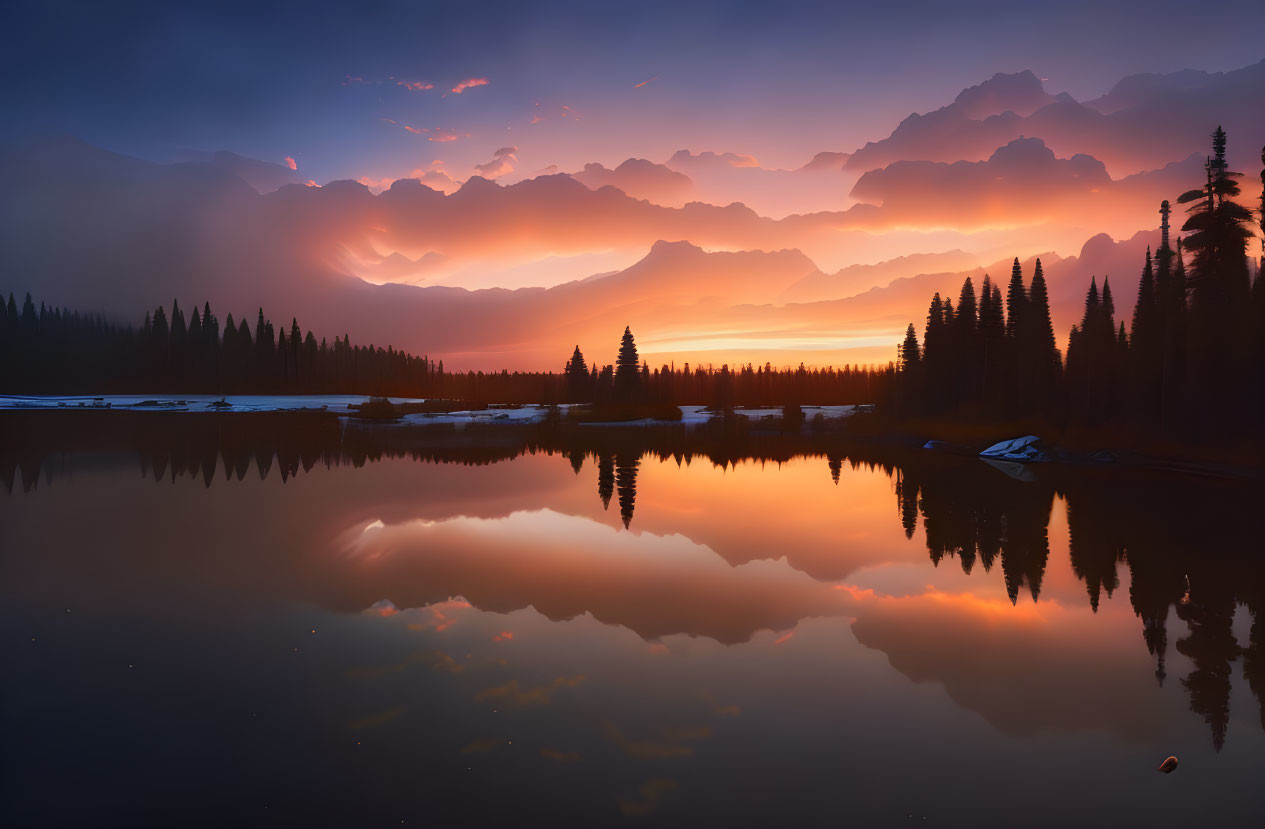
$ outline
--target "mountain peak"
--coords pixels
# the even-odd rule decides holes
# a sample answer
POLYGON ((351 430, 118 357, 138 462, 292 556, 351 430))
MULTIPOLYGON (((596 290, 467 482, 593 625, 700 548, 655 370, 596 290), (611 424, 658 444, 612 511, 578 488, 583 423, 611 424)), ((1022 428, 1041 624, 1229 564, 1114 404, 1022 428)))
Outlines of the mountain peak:
POLYGON ((1045 91, 1040 79, 1030 69, 1012 73, 998 73, 988 80, 963 90, 954 101, 955 106, 969 118, 976 120, 1010 111, 1025 117, 1055 99, 1045 91))
POLYGON ((1055 155, 1039 137, 1027 137, 1021 136, 994 150, 988 161, 993 164, 1006 164, 1018 167, 1027 164, 1047 164, 1055 159, 1055 155))
POLYGON ((661 239, 654 242, 643 260, 677 258, 684 256, 703 254, 703 249, 686 240, 670 241, 661 239))
POLYGON ((843 152, 823 151, 818 153, 800 170, 842 170, 851 154, 843 152))

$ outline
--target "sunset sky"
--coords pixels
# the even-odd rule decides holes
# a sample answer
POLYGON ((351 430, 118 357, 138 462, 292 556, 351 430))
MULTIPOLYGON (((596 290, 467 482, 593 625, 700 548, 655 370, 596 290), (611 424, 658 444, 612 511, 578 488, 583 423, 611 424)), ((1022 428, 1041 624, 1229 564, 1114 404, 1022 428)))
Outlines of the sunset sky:
POLYGON ((850 151, 887 133, 906 115, 940 107, 959 91, 996 73, 1033 69, 1053 92, 1067 91, 1080 101, 1102 95, 1123 75, 1194 68, 1223 72, 1261 60, 1260 44, 1251 38, 1226 38, 1226 28, 1259 31, 1265 12, 1252 0, 1206 5, 1198 15, 1176 1, 1037 4, 969 1, 961 3, 716 3, 365 3, 353 9, 338 3, 21 3, 10 6, 3 60, 9 82, 7 130, 61 129, 111 150, 162 161, 185 149, 226 150, 276 162, 293 157, 306 177, 321 182, 342 178, 401 176, 439 160, 463 176, 505 144, 517 145, 522 174, 556 164, 568 170, 595 161, 612 166, 631 156, 662 160, 680 148, 751 154, 767 167, 798 167, 822 150, 850 151), (456 141, 432 141, 391 126, 385 119, 448 132, 456 141), (473 78, 488 81, 455 94, 449 90, 473 78))
POLYGON ((475 368, 558 368, 573 341, 606 350, 629 323, 669 358, 829 363, 888 360, 904 322, 922 318, 931 278, 904 297, 897 279, 987 269, 1014 256, 1068 259, 1068 285, 1052 287, 1059 334, 1090 266, 1081 249, 1101 232, 1123 247, 1097 248, 1101 267, 1135 261, 1156 226, 1155 205, 1199 183, 1206 135, 1221 121, 1230 133, 1232 161, 1246 172, 1264 138, 1262 47, 1265 6, 1248 0, 1191 7, 1181 3, 641 3, 403 3, 9 4, 0 36, 7 91, 3 166, 20 185, 3 207, 21 220, 0 288, 130 319, 173 297, 249 309, 261 304, 323 332, 382 338, 475 368), (707 252, 797 251, 802 263, 749 262, 742 286, 722 274, 696 287, 698 268, 674 262, 676 277, 623 277, 619 303, 574 299, 594 314, 560 310, 558 297, 479 293, 487 288, 545 288, 636 267, 660 242, 688 242, 707 252), (66 160, 92 148, 156 164, 175 177, 178 163, 196 162, 244 178, 259 195, 213 193, 206 177, 134 199, 140 168, 98 175, 107 155, 66 160), (467 186, 443 205, 400 191, 366 200, 406 178, 451 195, 476 175, 495 184, 467 186), (371 292, 358 281, 469 289, 470 295, 371 292), (489 304, 539 323, 508 333, 483 323, 489 304), (415 300, 438 318, 428 334, 390 314, 415 300), (145 209, 196 229, 194 244, 179 247, 174 230, 156 230, 145 209), (870 288, 888 292, 881 311, 850 313, 870 288), (77 233, 86 239, 48 257, 47 240, 77 233), (1000 72, 1007 75, 946 111, 935 112, 1000 72), (149 240, 144 250, 111 248, 135 231, 149 240), (54 212, 29 214, 30 200, 65 199, 54 212), (307 183, 323 186, 320 196, 273 190, 307 183), (1144 72, 1166 76, 1134 82, 1109 96, 1120 80, 1144 72), (148 205, 137 214, 112 215, 119 204, 148 205), (447 321, 473 335, 442 334, 447 321))

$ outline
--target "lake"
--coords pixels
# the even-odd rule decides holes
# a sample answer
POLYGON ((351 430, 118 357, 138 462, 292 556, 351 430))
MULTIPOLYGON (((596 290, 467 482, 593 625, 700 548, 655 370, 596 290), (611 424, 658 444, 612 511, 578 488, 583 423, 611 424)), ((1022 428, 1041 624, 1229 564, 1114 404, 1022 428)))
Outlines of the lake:
POLYGON ((561 826, 1145 826, 1250 824, 1265 819, 1265 575, 1257 484, 1101 469, 1013 467, 837 438, 685 429, 361 429, 335 417, 82 413, 9 413, 0 418, 0 630, 5 668, 0 824, 29 825, 503 826, 549 822, 561 826), (1155 769, 1170 753, 1181 761, 1171 776, 1155 769))

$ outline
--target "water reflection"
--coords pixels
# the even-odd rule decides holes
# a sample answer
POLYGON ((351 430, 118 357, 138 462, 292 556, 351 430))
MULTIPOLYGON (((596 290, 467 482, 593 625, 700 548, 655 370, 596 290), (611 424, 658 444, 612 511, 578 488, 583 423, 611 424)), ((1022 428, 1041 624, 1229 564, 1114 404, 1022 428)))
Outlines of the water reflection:
MULTIPOLYGON (((821 693, 855 693, 864 711, 882 705, 862 690, 878 683, 850 650, 846 673, 834 677, 830 653, 848 648, 832 619, 905 678, 939 683, 952 701, 1014 739, 1097 731, 1144 743, 1171 720, 1161 692, 1171 664, 1179 682, 1169 683, 1217 753, 1242 729, 1230 707, 1250 703, 1265 727, 1265 576, 1251 516, 1262 492, 1247 485, 1096 470, 1048 470, 1022 481, 978 461, 849 441, 837 434, 769 435, 747 430, 625 430, 586 428, 394 430, 350 427, 334 418, 252 415, 100 419, 88 430, 40 415, 6 420, 0 430, 0 474, 8 488, 5 540, 30 555, 6 557, 5 582, 22 587, 22 602, 152 606, 206 591, 236 614, 240 605, 310 603, 349 619, 364 611, 430 638, 428 644, 352 667, 354 681, 371 684, 418 669, 462 683, 463 704, 427 683, 426 693, 462 709, 537 712, 572 706, 593 726, 584 736, 560 713, 532 745, 537 760, 570 770, 607 751, 647 766, 695 755, 731 725, 732 709, 754 710, 752 697, 795 696, 777 681, 779 652, 805 647, 793 676, 831 684, 821 693), (584 707, 603 682, 649 700, 661 693, 648 684, 682 682, 683 653, 720 662, 720 652, 683 635, 716 643, 763 674, 724 682, 661 705, 695 712, 690 721, 657 722, 641 708, 600 715, 584 707), (632 638, 572 641, 581 662, 539 650, 511 676, 496 653, 545 636, 524 613, 558 624, 597 624, 632 638), (479 616, 477 639, 448 639, 479 616), (606 647, 626 664, 607 664, 594 655, 606 647), (82 528, 57 525, 73 512, 82 528), (372 475, 342 474, 372 466, 372 475)), ((648 769, 620 783, 617 801, 624 816, 651 814, 708 784, 648 769)), ((397 689, 347 718, 355 734, 381 733, 408 719, 415 693, 397 689)), ((451 734, 462 758, 489 763, 508 750, 499 734, 458 731, 451 734)))

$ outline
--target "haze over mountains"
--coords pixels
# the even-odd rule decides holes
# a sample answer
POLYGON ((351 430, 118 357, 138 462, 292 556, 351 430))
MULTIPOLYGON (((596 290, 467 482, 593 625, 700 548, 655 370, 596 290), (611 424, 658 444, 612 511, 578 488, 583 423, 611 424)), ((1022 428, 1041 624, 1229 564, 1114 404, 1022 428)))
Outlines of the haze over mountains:
POLYGON ((132 321, 158 303, 210 301, 217 314, 252 315, 258 306, 329 337, 342 334, 444 358, 449 368, 558 368, 577 342, 598 361, 609 360, 622 325, 631 325, 649 361, 798 363, 887 362, 907 322, 921 323, 931 291, 955 294, 964 274, 1006 280, 1011 258, 1043 258, 1060 342, 1074 319, 1090 274, 1111 276, 1118 312, 1128 313, 1146 245, 1158 243, 1158 202, 1200 185, 1208 134, 1219 122, 1229 131, 1231 161, 1252 175, 1265 130, 1265 80, 1265 61, 1232 72, 1129 76, 1091 102, 1049 92, 1032 72, 994 75, 939 110, 906 118, 890 135, 853 151, 829 148, 794 170, 767 169, 744 153, 682 150, 661 161, 641 158, 522 178, 494 168, 439 190, 411 178, 369 186, 348 180, 307 187, 293 168, 228 153, 189 154, 189 162, 159 164, 118 155, 63 136, 9 145, 0 152, 0 289, 132 321))

